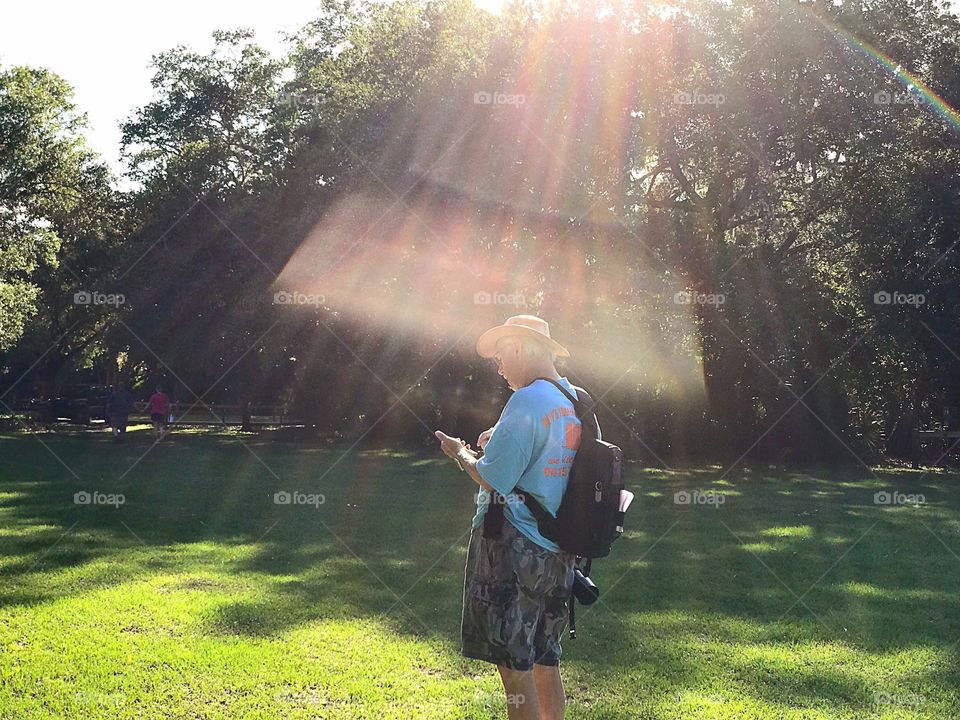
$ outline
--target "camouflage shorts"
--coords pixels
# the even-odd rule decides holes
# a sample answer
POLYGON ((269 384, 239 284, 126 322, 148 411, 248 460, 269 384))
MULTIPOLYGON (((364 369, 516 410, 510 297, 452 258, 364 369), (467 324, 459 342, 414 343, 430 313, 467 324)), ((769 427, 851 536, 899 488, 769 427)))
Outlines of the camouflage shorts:
POLYGON ((475 528, 471 535, 466 562, 461 633, 462 655, 518 670, 531 670, 534 664, 558 666, 561 652, 560 641, 567 622, 567 603, 572 589, 575 557, 569 554, 548 551, 525 537, 505 519, 501 539, 484 539, 482 526, 475 528))

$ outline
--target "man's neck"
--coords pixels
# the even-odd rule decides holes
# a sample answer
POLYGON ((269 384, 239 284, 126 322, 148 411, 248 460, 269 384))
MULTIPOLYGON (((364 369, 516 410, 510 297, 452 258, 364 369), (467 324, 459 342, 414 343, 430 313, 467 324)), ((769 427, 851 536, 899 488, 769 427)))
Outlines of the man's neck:
POLYGON ((555 368, 552 364, 547 364, 549 365, 531 368, 527 375, 526 382, 521 386, 525 387, 529 385, 537 379, 542 378, 546 378, 559 381, 561 377, 555 368))

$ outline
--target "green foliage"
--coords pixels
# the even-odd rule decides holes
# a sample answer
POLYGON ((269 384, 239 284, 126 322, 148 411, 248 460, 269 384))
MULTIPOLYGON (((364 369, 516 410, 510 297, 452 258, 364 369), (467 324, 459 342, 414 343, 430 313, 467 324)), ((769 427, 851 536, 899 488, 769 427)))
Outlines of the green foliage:
MULTIPOLYGON (((482 416, 463 398, 486 377, 469 354, 442 355, 454 338, 419 314, 428 300, 436 315, 491 320, 469 301, 476 290, 518 292, 582 347, 572 370, 609 392, 613 426, 658 455, 694 451, 740 458, 747 451, 777 460, 844 459, 907 451, 910 428, 960 419, 960 336, 954 320, 960 303, 958 129, 915 84, 907 101, 880 102, 876 94, 902 94, 908 72, 956 107, 960 102, 960 23, 937 2, 855 4, 681 1, 666 8, 643 2, 511 2, 497 18, 462 0, 324 0, 315 19, 291 36, 284 56, 270 57, 245 30, 216 33, 209 54, 178 46, 155 57, 154 98, 124 124, 125 157, 138 188, 127 198, 108 199, 99 180, 80 189, 98 199, 50 218, 39 208, 4 243, 2 303, 19 307, 1 332, 17 336, 37 302, 52 309, 34 323, 43 331, 25 336, 18 367, 60 329, 81 318, 75 343, 56 352, 48 377, 81 363, 100 365, 126 351, 139 373, 180 376, 189 387, 225 398, 289 399, 323 428, 360 435, 411 385, 409 405, 420 418, 482 416), (129 297, 122 311, 76 314, 60 301, 78 286, 54 262, 129 297), (306 309, 274 304, 292 265, 327 301, 306 309), (474 92, 522 91, 522 107, 496 109, 476 104, 474 92), (873 301, 881 293, 923 293, 923 305, 893 306, 873 301), (723 296, 725 303, 677 307, 676 291, 723 296), (677 368, 693 366, 703 394, 690 391, 677 368), (402 388, 383 392, 370 373, 402 388)), ((421 434, 393 416, 382 421, 387 433, 421 434)), ((36 112, 37 137, 48 131, 36 112)))
POLYGON ((248 30, 214 32, 215 51, 205 56, 181 46, 160 54, 154 60, 155 72, 152 83, 158 98, 139 110, 123 127, 123 140, 132 178, 156 192, 176 192, 175 183, 180 182, 199 192, 227 191, 245 189, 277 170, 272 161, 271 148, 264 143, 264 135, 276 98, 279 64, 271 60, 265 50, 252 42, 253 32, 248 30))
POLYGON ((37 312, 38 269, 56 267, 63 240, 62 232, 75 216, 85 213, 85 187, 97 169, 83 139, 84 119, 72 104, 70 87, 60 78, 47 70, 13 67, 0 70, 0 318, 0 350, 9 348, 23 333, 26 321, 37 312))

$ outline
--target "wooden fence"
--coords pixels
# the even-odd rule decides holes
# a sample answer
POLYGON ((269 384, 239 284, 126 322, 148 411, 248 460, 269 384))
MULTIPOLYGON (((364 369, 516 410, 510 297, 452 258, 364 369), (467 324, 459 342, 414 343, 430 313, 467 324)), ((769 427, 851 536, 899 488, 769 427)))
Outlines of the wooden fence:
MULTIPOLYGON (((238 426, 242 428, 273 427, 303 427, 306 423, 301 419, 290 415, 286 405, 238 404, 182 402, 170 404, 169 424, 175 426, 238 426)), ((46 423, 62 422, 88 426, 104 424, 104 403, 88 403, 84 401, 54 401, 30 399, 21 399, 14 404, 15 411, 33 414, 46 423)), ((134 402, 129 423, 150 422, 150 415, 147 402, 134 402)))

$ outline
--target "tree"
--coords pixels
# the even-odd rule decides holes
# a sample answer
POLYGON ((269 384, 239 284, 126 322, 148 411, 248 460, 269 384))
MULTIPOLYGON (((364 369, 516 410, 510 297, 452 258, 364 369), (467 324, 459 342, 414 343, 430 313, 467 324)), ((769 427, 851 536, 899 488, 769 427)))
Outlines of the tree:
POLYGON ((181 46, 155 56, 152 82, 157 98, 139 110, 123 126, 124 155, 128 162, 132 178, 143 183, 147 191, 182 195, 181 183, 197 194, 250 191, 257 182, 270 178, 278 169, 275 162, 280 149, 267 143, 266 129, 278 100, 277 87, 280 64, 272 60, 264 49, 252 42, 253 32, 248 30, 214 32, 215 49, 204 56, 181 46))
POLYGON ((71 216, 83 213, 87 189, 103 172, 92 152, 87 149, 83 137, 85 118, 73 105, 69 85, 50 71, 23 67, 0 69, 0 319, 0 350, 10 348, 23 333, 26 322, 36 314, 39 295, 38 277, 44 268, 55 268, 63 239, 60 232, 71 216))

